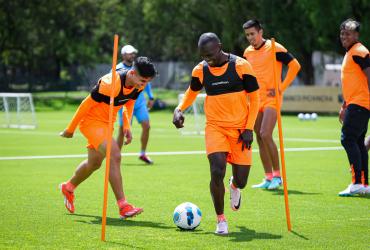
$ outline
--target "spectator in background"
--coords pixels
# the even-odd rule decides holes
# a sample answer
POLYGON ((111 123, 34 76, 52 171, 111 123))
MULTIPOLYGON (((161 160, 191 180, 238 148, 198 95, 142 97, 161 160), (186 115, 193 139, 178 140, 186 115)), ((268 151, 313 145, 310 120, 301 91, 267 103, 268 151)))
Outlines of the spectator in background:
MULTIPOLYGON (((153 164, 153 162, 146 154, 147 145, 149 140, 150 126, 149 114, 148 109, 152 108, 154 100, 153 94, 151 90, 151 83, 149 82, 142 93, 141 92, 135 103, 134 110, 133 114, 141 125, 142 129, 140 141, 141 141, 141 149, 139 159, 148 164, 153 164), (144 94, 144 90, 150 100, 147 102, 144 95, 144 94)), ((131 69, 133 67, 133 63, 136 57, 138 50, 131 45, 126 45, 121 48, 122 62, 117 65, 116 70, 124 69, 127 70, 131 69)), ((119 127, 120 127, 117 139, 117 142, 120 148, 122 148, 123 142, 123 136, 122 109, 120 109, 118 115, 119 113, 119 127)))
POLYGON ((347 50, 343 60, 341 73, 342 89, 344 101, 339 113, 339 120, 342 124, 341 137, 341 142, 346 151, 352 173, 352 183, 344 190, 339 192, 339 196, 350 196, 361 193, 370 193, 370 189, 368 185, 368 153, 364 143, 370 115, 370 64, 369 51, 364 45, 359 42, 360 23, 351 19, 346 19, 340 26, 340 38, 342 46, 347 50))

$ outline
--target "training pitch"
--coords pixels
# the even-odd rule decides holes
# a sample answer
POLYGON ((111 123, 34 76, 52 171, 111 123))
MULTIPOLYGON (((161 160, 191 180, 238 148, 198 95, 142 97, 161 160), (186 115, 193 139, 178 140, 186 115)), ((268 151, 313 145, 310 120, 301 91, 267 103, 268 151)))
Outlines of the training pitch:
MULTIPOLYGON (((148 149, 149 155, 154 161, 154 165, 145 165, 138 160, 140 126, 134 121, 133 128, 134 142, 124 148, 121 167, 123 173, 125 193, 130 203, 144 208, 144 212, 137 217, 123 221, 119 217, 113 194, 109 189, 106 235, 106 243, 100 240, 103 199, 104 165, 76 189, 75 214, 69 214, 64 206, 62 196, 57 188, 58 184, 70 178, 73 172, 86 153, 84 138, 78 131, 73 139, 60 138, 57 134, 64 129, 73 115, 72 111, 37 112, 38 128, 33 130, 0 129, 0 192, 2 217, 0 221, 0 248, 33 249, 127 249, 131 248, 144 249, 369 249, 370 221, 370 197, 338 197, 337 193, 346 188, 351 179, 346 155, 340 144, 340 126, 337 117, 319 117, 317 121, 299 121, 296 116, 283 116, 283 130, 285 141, 287 171, 292 232, 287 232, 283 191, 269 191, 252 189, 251 185, 260 182, 264 175, 258 153, 253 152, 253 164, 247 186, 242 192, 242 203, 239 212, 233 212, 229 206, 229 192, 225 193, 225 215, 228 220, 230 234, 224 238, 213 234, 216 224, 214 211, 209 190, 209 168, 205 153, 203 135, 183 136, 172 126, 172 114, 168 111, 151 113, 151 131, 148 149), (180 231, 172 222, 172 214, 175 207, 186 200, 199 206, 203 216, 200 226, 193 232, 180 231)), ((229 166, 224 182, 226 186, 231 173, 229 166)), ((255 141, 253 147, 258 149, 255 141)))

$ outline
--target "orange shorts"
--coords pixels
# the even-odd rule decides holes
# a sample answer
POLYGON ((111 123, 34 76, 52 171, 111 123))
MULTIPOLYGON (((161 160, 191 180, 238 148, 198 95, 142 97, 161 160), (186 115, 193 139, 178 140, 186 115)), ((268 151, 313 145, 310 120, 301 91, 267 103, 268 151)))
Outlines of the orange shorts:
POLYGON ((238 143, 239 133, 238 129, 232 128, 226 128, 220 127, 216 125, 211 124, 207 124, 205 130, 205 135, 206 149, 207 155, 217 152, 228 152, 227 162, 240 165, 251 165, 252 161, 252 151, 247 149, 242 150, 242 143, 238 143))
MULTIPOLYGON (((269 97, 265 98, 261 98, 260 101, 259 108, 259 112, 263 112, 265 108, 270 107, 268 108, 272 108, 276 110, 277 110, 276 99, 275 97, 269 97)), ((282 102, 282 97, 280 102, 281 104, 282 102)))
POLYGON ((100 121, 90 120, 83 120, 85 121, 81 122, 80 127, 79 126, 81 132, 85 137, 88 141, 87 148, 93 148, 97 150, 98 150, 99 145, 103 143, 104 140, 106 140, 108 133, 108 124, 104 122, 100 121))

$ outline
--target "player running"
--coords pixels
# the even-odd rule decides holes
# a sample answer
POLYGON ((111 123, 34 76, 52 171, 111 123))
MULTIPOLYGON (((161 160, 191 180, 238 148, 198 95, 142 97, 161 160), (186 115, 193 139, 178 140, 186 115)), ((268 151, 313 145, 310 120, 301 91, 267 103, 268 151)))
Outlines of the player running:
MULTIPOLYGON (((248 20, 243 26, 246 38, 251 45, 244 50, 244 56, 251 65, 256 74, 257 79, 260 87, 260 107, 254 130, 256 134, 261 160, 264 168, 265 176, 262 183, 251 186, 254 188, 260 188, 272 190, 279 188, 282 184, 280 171, 278 150, 272 136, 277 119, 277 105, 275 97, 275 88, 273 72, 273 59, 271 41, 263 38, 263 30, 261 24, 256 20, 248 20)), ((300 63, 280 44, 276 42, 276 61, 277 75, 282 76, 282 64, 288 65, 288 70, 285 78, 282 82, 280 76, 276 79, 280 87, 279 91, 283 93, 293 81, 300 69, 300 63)))
MULTIPOLYGON (((99 169, 105 156, 106 151, 109 117, 109 108, 110 96, 112 85, 112 74, 110 73, 101 78, 91 92, 80 105, 68 127, 60 134, 62 137, 69 138, 73 137, 74 132, 78 124, 82 134, 85 136, 88 141, 87 149, 88 153, 88 158, 80 163, 73 176, 66 182, 60 184, 61 191, 64 196, 65 206, 69 212, 74 213, 75 209, 74 202, 74 191, 78 185, 88 178, 95 170, 99 169)), ((116 118, 117 111, 124 105, 124 123, 123 134, 126 139, 125 144, 129 144, 132 140, 131 131, 129 120, 131 119, 135 101, 146 85, 156 74, 155 68, 151 61, 145 57, 140 57, 135 61, 133 69, 127 70, 121 70, 116 73, 116 86, 114 93, 113 122, 116 118)), ((120 218, 125 218, 134 216, 142 212, 143 208, 137 208, 127 202, 123 191, 122 178, 120 169, 121 157, 120 149, 116 141, 112 138, 111 158, 109 180, 119 208, 120 218)))
POLYGON ((199 37, 198 46, 201 56, 204 60, 193 69, 191 82, 181 102, 174 112, 173 122, 177 128, 183 127, 184 119, 183 111, 192 104, 200 90, 204 87, 207 94, 204 105, 206 120, 205 136, 207 156, 209 161, 211 178, 210 183, 210 189, 217 218, 217 227, 215 233, 221 235, 228 234, 228 225, 224 213, 224 198, 225 188, 223 182, 228 161, 232 166, 232 175, 230 179, 230 203, 232 210, 239 210, 241 203, 241 191, 246 185, 252 161, 251 145, 253 140, 253 129, 258 110, 259 97, 258 92, 258 84, 250 64, 244 59, 222 51, 221 42, 215 33, 204 33, 199 37))

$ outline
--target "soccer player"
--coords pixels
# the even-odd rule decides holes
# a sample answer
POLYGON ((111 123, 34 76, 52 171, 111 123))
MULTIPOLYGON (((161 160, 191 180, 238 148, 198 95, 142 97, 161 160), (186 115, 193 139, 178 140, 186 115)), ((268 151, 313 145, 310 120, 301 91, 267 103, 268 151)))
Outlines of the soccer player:
POLYGON ((229 181, 230 189, 230 204, 233 211, 239 210, 241 203, 241 193, 239 189, 243 189, 246 185, 252 161, 251 146, 253 139, 253 129, 258 110, 259 97, 258 92, 258 84, 250 64, 244 59, 222 51, 221 42, 215 33, 205 33, 200 36, 198 43, 199 52, 203 60, 192 70, 192 80, 181 102, 174 112, 173 123, 178 128, 183 127, 184 119, 183 111, 192 104, 200 90, 204 87, 207 95, 204 106, 206 118, 205 138, 207 154, 210 166, 210 190, 217 218, 217 227, 215 233, 221 235, 228 234, 228 225, 224 213, 224 197, 225 189, 223 181, 225 176, 227 161, 232 165, 232 175, 229 181))
POLYGON ((360 23, 351 19, 346 19, 340 26, 340 38, 342 45, 346 50, 342 65, 341 73, 342 89, 344 101, 339 113, 339 119, 342 124, 341 135, 341 141, 342 145, 346 151, 349 162, 352 172, 352 183, 344 190, 339 192, 339 196, 350 196, 360 193, 370 193, 370 189, 368 185, 368 153, 365 146, 364 141, 367 130, 370 113, 370 64, 369 51, 364 45, 359 42, 360 23))
MULTIPOLYGON (((140 93, 135 103, 134 110, 133 114, 141 125, 142 129, 141 136, 141 150, 140 154, 139 159, 148 164, 153 164, 153 162, 146 154, 146 150, 149 138, 150 124, 148 108, 150 109, 153 106, 154 100, 153 94, 151 90, 151 83, 149 82, 142 93, 140 93), (149 99, 148 104, 147 103, 144 95, 144 91, 147 95, 149 99)), ((136 57, 138 50, 131 45, 126 45, 121 48, 121 53, 123 61, 117 65, 116 70, 124 69, 128 70, 133 67, 133 63, 136 57)), ((123 134, 123 128, 122 109, 120 109, 118 115, 119 113, 119 130, 118 134, 117 141, 119 148, 122 148, 124 135, 123 134)))
POLYGON ((245 49, 243 57, 251 64, 257 78, 260 88, 260 107, 256 122, 254 129, 259 147, 260 157, 264 168, 265 176, 262 183, 251 186, 254 188, 260 188, 272 190, 279 188, 282 184, 279 162, 279 157, 277 147, 272 136, 277 119, 277 105, 275 97, 275 88, 273 72, 273 56, 276 56, 276 67, 278 76, 282 76, 282 68, 283 64, 288 66, 288 70, 284 80, 282 82, 281 77, 277 78, 280 93, 284 92, 292 82, 300 69, 300 63, 280 44, 276 42, 276 55, 272 55, 271 41, 263 38, 263 29, 259 21, 255 20, 248 20, 243 26, 246 38, 251 45, 245 49))
MULTIPOLYGON (((112 85, 112 74, 110 73, 101 78, 90 94, 85 99, 80 105, 72 120, 65 130, 60 133, 61 137, 72 138, 75 130, 78 124, 82 134, 85 136, 88 141, 87 150, 88 158, 80 163, 73 176, 66 182, 59 185, 64 198, 65 206, 69 212, 74 213, 75 209, 74 204, 74 190, 96 170, 100 168, 106 152, 109 117, 109 108, 110 96, 112 85)), ((113 122, 116 118, 117 111, 124 105, 125 110, 124 113, 125 125, 123 129, 123 133, 126 140, 125 144, 130 143, 132 138, 129 120, 131 119, 134 103, 138 96, 143 90, 148 82, 156 75, 155 67, 147 57, 139 57, 135 62, 133 68, 129 70, 118 70, 116 76, 116 86, 114 93, 113 122)), ((122 178, 120 170, 121 156, 119 147, 116 141, 112 138, 110 171, 109 180, 119 208, 120 217, 125 218, 134 216, 142 212, 143 208, 137 208, 127 202, 123 191, 122 178)))

